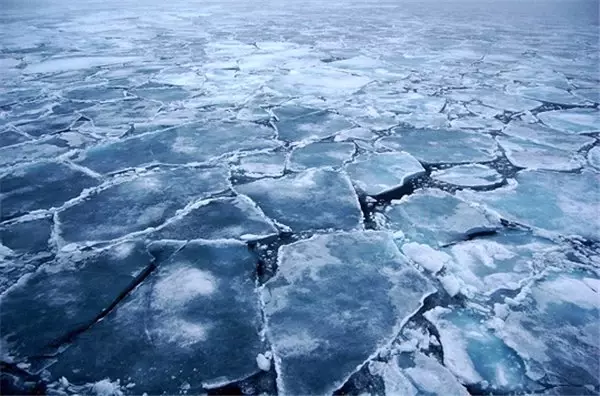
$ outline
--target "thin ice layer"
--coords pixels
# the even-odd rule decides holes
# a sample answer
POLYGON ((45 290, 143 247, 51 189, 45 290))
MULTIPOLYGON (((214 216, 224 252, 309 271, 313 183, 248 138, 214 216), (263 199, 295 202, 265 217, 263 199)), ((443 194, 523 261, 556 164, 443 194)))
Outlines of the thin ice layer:
POLYGON ((384 213, 387 220, 387 227, 395 231, 402 231, 408 240, 433 246, 447 244, 465 239, 474 234, 485 232, 493 232, 501 227, 500 219, 496 216, 480 207, 474 205, 445 192, 435 189, 422 189, 409 196, 405 197, 398 201, 393 201, 384 213))
POLYGON ((503 176, 493 169, 485 165, 475 164, 470 164, 466 165, 460 165, 432 172, 431 177, 436 180, 463 187, 489 187, 496 186, 502 183, 504 179, 503 176))
POLYGON ((434 290, 427 279, 414 269, 399 251, 390 235, 383 232, 353 232, 320 235, 281 247, 278 256, 278 271, 276 276, 267 282, 263 291, 264 310, 267 323, 267 336, 272 345, 278 374, 278 389, 281 394, 330 394, 344 383, 354 371, 379 349, 391 341, 404 321, 419 308, 424 297, 434 290))
POLYGON ((156 243, 149 248, 159 257, 158 268, 125 300, 101 322, 80 336, 49 369, 54 378, 66 377, 73 383, 82 384, 108 378, 125 383, 135 383, 134 394, 177 394, 183 389, 193 394, 202 393, 203 384, 228 383, 247 377, 258 371, 256 355, 265 350, 259 335, 261 323, 259 300, 255 290, 255 259, 244 243, 233 241, 190 241, 183 247, 156 243), (176 248, 173 255, 161 253, 164 249, 170 253, 176 248))
POLYGON ((66 253, 58 256, 54 261, 41 267, 31 276, 24 278, 1 298, 2 309, 0 315, 3 331, 2 338, 8 347, 6 353, 21 359, 51 351, 69 339, 65 337, 75 330, 83 330, 111 305, 123 291, 132 284, 138 275, 151 264, 152 258, 147 252, 144 245, 138 242, 126 242, 102 251, 66 253))
POLYGON ((519 304, 511 309, 498 331, 503 340, 521 356, 526 363, 528 375, 536 380, 543 377, 545 382, 553 384, 568 384, 574 386, 592 385, 596 387, 600 386, 599 372, 600 366, 598 359, 600 352, 600 291, 597 286, 599 282, 597 278, 583 273, 565 273, 550 275, 536 283, 520 297, 519 304))
POLYGON ((35 164, 18 168, 0 178, 1 191, 0 196, 0 204, 2 208, 0 218, 4 220, 35 210, 52 208, 61 206, 67 201, 77 196, 85 189, 98 185, 100 181, 79 170, 62 163, 54 162, 40 162, 35 164))
POLYGON ((477 384, 490 390, 511 391, 522 390, 526 382, 525 367, 520 357, 489 329, 485 325, 482 316, 463 308, 459 308, 453 311, 442 307, 437 307, 424 313, 425 318, 434 325, 439 335, 444 352, 443 361, 444 365, 465 385, 477 384))
POLYGON ((257 203, 266 215, 276 221, 292 228, 294 232, 324 229, 353 230, 362 227, 362 215, 357 197, 350 181, 345 174, 324 168, 308 170, 294 175, 290 175, 277 179, 263 179, 250 183, 236 186, 236 190, 248 196, 257 203))
POLYGON ((584 160, 582 156, 576 153, 559 149, 552 147, 539 144, 518 138, 510 137, 498 137, 497 141, 504 150, 509 161, 514 165, 521 168, 526 168, 538 170, 545 170, 568 171, 576 170, 582 167, 584 160))
POLYGON ((157 132, 138 136, 95 147, 84 153, 79 163, 98 172, 107 173, 121 169, 154 163, 177 164, 196 162, 203 162, 209 159, 226 153, 244 150, 259 149, 273 147, 277 144, 271 139, 274 133, 270 128, 252 124, 222 124, 208 125, 197 123, 157 132))
POLYGON ((492 138, 484 134, 457 130, 406 129, 395 129, 393 135, 380 139, 377 144, 382 147, 400 151, 405 151, 417 158, 420 162, 429 164, 452 163, 461 163, 491 161, 495 158, 496 144, 492 138))
POLYGON ((600 182, 600 175, 589 171, 584 171, 580 173, 567 173, 543 171, 522 171, 517 174, 516 178, 517 184, 500 190, 479 193, 464 191, 459 195, 475 202, 480 202, 497 212, 506 219, 542 229, 567 235, 574 234, 597 240, 600 236, 600 225, 597 214, 600 213, 600 206, 597 189, 591 186, 598 186, 600 182))
POLYGON ((186 214, 170 221, 151 235, 151 238, 181 240, 204 239, 258 239, 277 234, 277 230, 272 223, 249 198, 242 195, 236 197, 218 198, 199 202, 186 214))
POLYGON ((177 211, 193 200, 206 197, 229 188, 227 168, 219 167, 210 168, 184 168, 150 173, 109 187, 93 193, 87 198, 59 212, 60 235, 66 241, 71 242, 109 240, 151 227, 159 226, 177 211))
POLYGON ((361 191, 368 195, 379 195, 400 188, 413 179, 425 173, 424 169, 418 161, 412 156, 405 152, 398 152, 396 153, 379 153, 370 155, 365 158, 360 158, 356 161, 346 166, 346 170, 354 184, 361 191))
POLYGON ((336 168, 341 166, 352 158, 355 151, 355 145, 351 143, 316 142, 305 146, 294 149, 291 154, 289 160, 289 169, 293 171, 299 171, 311 168, 320 167, 332 167, 336 168))

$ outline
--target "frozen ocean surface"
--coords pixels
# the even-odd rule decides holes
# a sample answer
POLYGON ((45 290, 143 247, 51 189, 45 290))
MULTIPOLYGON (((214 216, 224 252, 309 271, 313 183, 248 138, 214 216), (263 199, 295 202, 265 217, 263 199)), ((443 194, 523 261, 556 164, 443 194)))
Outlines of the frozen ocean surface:
POLYGON ((289 395, 600 395, 600 54, 598 0, 334 0, 330 1, 156 0, 2 0, 0 11, 0 393, 66 395, 244 394, 289 395))

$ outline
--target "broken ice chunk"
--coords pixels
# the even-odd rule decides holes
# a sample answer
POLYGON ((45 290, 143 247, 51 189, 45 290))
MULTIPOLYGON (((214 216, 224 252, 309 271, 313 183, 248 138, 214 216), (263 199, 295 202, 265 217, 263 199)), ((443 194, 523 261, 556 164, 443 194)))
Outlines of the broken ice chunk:
POLYGON ((309 168, 324 167, 339 167, 351 159, 355 151, 355 145, 352 143, 340 143, 316 142, 293 150, 290 156, 289 163, 289 169, 293 171, 301 171, 309 168))
POLYGON ((539 144, 518 138, 512 137, 498 137, 497 141, 504 150, 509 161, 514 165, 518 167, 539 170, 545 170, 568 171, 576 170, 582 167, 584 159, 578 154, 539 144))
POLYGON ((291 228, 294 232, 313 230, 329 229, 348 230, 357 229, 362 226, 362 215, 357 197, 350 181, 345 174, 324 168, 306 170, 298 174, 285 176, 278 179, 262 179, 246 184, 239 185, 235 187, 237 191, 248 196, 257 203, 267 216, 291 228))
MULTIPOLYGON (((135 394, 178 394, 182 385, 192 394, 203 393, 203 386, 237 381, 258 372, 256 356, 265 350, 260 338, 261 315, 258 296, 255 290, 255 259, 244 243, 233 241, 191 241, 159 264, 156 270, 101 322, 80 336, 57 360, 49 369, 54 378, 67 377, 73 383, 93 382, 106 377, 135 383, 135 394)), ((161 256, 162 243, 154 243, 149 249, 161 256)), ((170 244, 165 249, 171 251, 170 244)))
POLYGON ((22 133, 12 129, 6 129, 0 131, 0 148, 13 145, 27 141, 31 140, 31 138, 22 133))
POLYGON ((0 218, 3 220, 27 213, 32 210, 47 209, 60 206, 70 199, 76 197, 85 189, 99 184, 98 180, 79 170, 59 162, 40 162, 35 164, 18 168, 0 178, 1 191, 0 196, 1 211, 0 218))
POLYGON ((352 124, 343 117, 336 114, 325 111, 317 111, 293 118, 289 118, 284 116, 280 116, 280 120, 277 124, 278 135, 281 140, 292 142, 309 141, 320 140, 334 135, 343 130, 351 128, 352 124))
POLYGON ((536 380, 544 377, 544 382, 557 385, 567 383, 573 386, 593 385, 597 389, 600 384, 598 375, 600 368, 598 357, 600 353, 600 295, 598 291, 590 288, 581 274, 552 274, 537 282, 522 297, 522 305, 512 308, 499 332, 501 338, 523 358, 527 366, 529 376, 536 380))
POLYGON ((600 170, 600 146, 596 146, 589 150, 587 157, 589 164, 597 170, 600 170))
POLYGON ((274 132, 269 128, 253 124, 222 124, 208 125, 196 123, 121 140, 92 148, 84 153, 79 163, 96 171, 104 173, 151 163, 178 164, 197 162, 203 162, 209 159, 226 153, 244 150, 269 148, 277 145, 271 138, 274 132))
POLYGON ((59 255, 54 261, 41 267, 33 274, 12 287, 0 300, 3 308, 0 312, 0 317, 4 331, 2 337, 8 348, 6 352, 21 359, 47 352, 69 340, 69 333, 83 330, 90 325, 125 291, 132 285, 138 275, 151 264, 152 258, 147 252, 144 245, 138 242, 128 242, 100 251, 59 255))
POLYGON ((405 197, 398 201, 392 201, 390 206, 384 211, 388 222, 388 227, 393 230, 402 230, 407 239, 415 242, 429 244, 430 246, 443 245, 466 239, 470 236, 480 233, 493 232, 501 227, 500 219, 496 216, 480 207, 475 206, 441 190, 431 189, 422 189, 409 196, 405 197))
POLYGON ((475 164, 469 164, 467 165, 460 165, 440 170, 434 171, 430 174, 432 178, 447 183, 463 187, 489 187, 501 185, 504 180, 504 178, 495 170, 485 165, 475 164))
POLYGON ((246 236, 251 235, 254 240, 277 234, 277 230, 272 223, 249 198, 241 195, 233 198, 220 198, 203 201, 194 204, 190 211, 179 217, 170 221, 151 235, 151 238, 182 240, 203 239, 239 239, 246 236))
POLYGON ((437 273, 451 262, 452 257, 446 253, 434 249, 428 245, 411 242, 403 245, 402 248, 402 252, 413 261, 431 273, 437 273))
POLYGON ((369 141, 374 139, 378 136, 369 130, 370 129, 360 127, 356 127, 343 131, 336 135, 334 139, 336 142, 340 141, 355 140, 353 139, 364 140, 369 141))
POLYGON ((69 242, 110 240, 130 233, 159 225, 192 200, 205 197, 229 188, 227 168, 219 167, 211 168, 183 168, 146 174, 137 178, 114 185, 93 193, 84 200, 64 209, 58 213, 61 237, 69 242))
POLYGON ((580 105, 585 103, 585 101, 565 90, 550 86, 540 85, 542 86, 527 87, 523 87, 516 90, 516 93, 525 97, 528 98, 545 102, 553 103, 561 105, 580 105))
POLYGON ((0 147, 0 166, 4 167, 6 166, 33 161, 51 158, 55 158, 67 152, 70 148, 56 144, 56 140, 43 140, 0 147))
POLYGON ((542 171, 522 171, 516 175, 516 185, 489 192, 483 192, 461 191, 458 195, 472 201, 483 203, 506 219, 542 229, 567 235, 576 234, 587 238, 596 239, 600 238, 600 227, 597 215, 600 210, 596 186, 600 184, 600 175, 589 171, 584 171, 580 173, 566 173, 542 171))
POLYGON ((389 234, 382 232, 353 232, 320 235, 279 248, 277 275, 267 282, 263 291, 264 310, 267 323, 267 335, 272 345, 278 375, 278 389, 283 394, 330 394, 344 383, 354 371, 382 347, 391 341, 404 321, 419 308, 424 298, 434 290, 429 281, 413 268, 399 251, 389 234))
POLYGON ((403 150, 414 156, 420 161, 428 164, 480 162, 494 160, 497 147, 495 141, 485 134, 455 130, 407 129, 395 129, 392 136, 382 138, 376 143, 380 146, 395 150, 403 150))
POLYGON ((239 164, 234 167, 247 177, 261 178, 259 177, 274 177, 283 175, 285 168, 287 154, 282 151, 278 152, 270 152, 250 154, 239 158, 239 164))
POLYGON ((444 365, 465 385, 478 385, 485 389, 489 387, 489 390, 509 391, 522 390, 527 381, 525 374, 525 367, 522 361, 514 351, 508 347, 486 327, 481 316, 461 308, 454 311, 441 307, 437 307, 424 313, 425 318, 435 326, 439 334, 444 353, 443 360, 444 365))
POLYGON ((503 134, 522 139, 542 145, 547 146, 566 151, 574 152, 594 142, 594 139, 588 136, 572 134, 558 131, 544 126, 540 124, 529 124, 516 122, 512 122, 502 131, 503 134))
POLYGON ((552 128, 565 132, 576 133, 580 133, 591 132, 600 130, 600 111, 597 109, 570 109, 568 110, 563 110, 540 113, 538 116, 544 123, 552 128))
POLYGON ((402 187, 411 180, 425 173, 424 169, 418 161, 412 156, 405 152, 398 152, 394 153, 383 153, 373 154, 363 158, 359 158, 357 161, 347 165, 346 169, 349 175, 356 187, 366 194, 373 196, 383 194, 402 187))

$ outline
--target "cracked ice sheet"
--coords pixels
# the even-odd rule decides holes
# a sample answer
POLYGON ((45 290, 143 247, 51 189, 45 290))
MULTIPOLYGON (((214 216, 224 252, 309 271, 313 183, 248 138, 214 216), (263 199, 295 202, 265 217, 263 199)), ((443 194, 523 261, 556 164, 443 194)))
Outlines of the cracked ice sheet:
POLYGON ((305 146, 294 149, 291 154, 289 160, 289 169, 293 171, 302 171, 310 168, 325 167, 331 167, 336 168, 341 166, 352 158, 355 151, 355 145, 352 143, 316 142, 305 146))
POLYGON ((351 128, 353 124, 343 117, 336 114, 325 111, 315 111, 315 109, 299 107, 297 110, 293 108, 286 110, 281 116, 277 109, 273 111, 278 115, 279 121, 276 125, 279 139, 290 142, 307 142, 319 140, 332 136, 341 131, 351 128), (295 111, 303 112, 298 116, 287 116, 291 111, 295 111))
POLYGON ((287 155, 287 153, 282 151, 278 151, 276 152, 255 153, 242 156, 238 159, 239 163, 234 165, 234 169, 245 176, 254 178, 282 176, 284 172, 287 155))
POLYGON ((600 130, 600 111, 597 109, 572 109, 568 110, 564 110, 545 112, 538 115, 538 118, 545 124, 554 129, 565 132, 576 133, 581 133, 592 132, 600 130))
POLYGON ((393 356, 388 362, 374 361, 369 362, 369 372, 373 375, 379 376, 384 380, 385 391, 387 395, 419 396, 443 396, 447 395, 458 396, 465 396, 469 395, 467 389, 460 384, 452 373, 435 359, 418 352, 413 355, 403 354, 399 356, 393 356), (411 364, 407 366, 405 362, 408 359, 411 364))
POLYGON ((178 164, 203 162, 227 153, 245 150, 262 149, 276 147, 277 143, 273 141, 274 131, 270 128, 254 124, 239 123, 235 124, 220 123, 216 124, 194 123, 153 133, 146 134, 95 147, 83 153, 79 163, 98 172, 107 173, 126 168, 153 163, 178 164))
POLYGON ((457 130, 403 129, 395 129, 392 136, 385 137, 377 141, 376 146, 401 151, 405 151, 417 158, 420 162, 429 164, 452 163, 460 163, 490 161, 495 158, 497 148, 496 143, 491 137, 483 134, 457 130))
POLYGON ((172 219, 149 236, 154 239, 190 240, 197 239, 259 239, 278 234, 277 230, 272 223, 248 197, 242 195, 232 198, 220 198, 203 201, 194 204, 191 210, 180 217, 172 219))
POLYGON ((131 233, 160 225, 190 202, 229 189, 228 170, 224 167, 182 168, 170 170, 156 171, 91 192, 86 198, 58 212, 59 235, 68 242, 111 240, 131 233))
POLYGON ((443 363, 464 385, 472 385, 477 384, 487 391, 522 391, 527 382, 524 363, 518 355, 511 349, 490 329, 486 325, 484 316, 466 308, 458 308, 454 310, 437 307, 424 313, 425 318, 434 325, 439 334, 444 353, 443 363))
POLYGON ((583 165, 585 160, 583 156, 579 154, 539 144, 519 138, 511 137, 496 137, 497 141, 504 150, 507 158, 516 167, 538 170, 572 171, 580 169, 583 165))
POLYGON ((49 369, 54 378, 66 377, 73 383, 94 382, 104 378, 120 379, 122 383, 135 382, 133 390, 136 394, 177 394, 184 390, 197 394, 202 392, 202 388, 217 383, 229 383, 257 373, 256 355, 265 350, 259 334, 262 323, 258 296, 255 289, 255 274, 256 260, 243 242, 222 240, 213 242, 203 241, 190 241, 186 245, 156 242, 149 247, 154 255, 167 257, 158 262, 158 268, 115 309, 101 322, 80 336, 49 369))
POLYGON ((356 187, 367 195, 374 196, 386 193, 402 187, 411 180, 425 173, 425 169, 421 165, 414 157, 405 152, 396 152, 394 153, 380 153, 369 155, 366 157, 360 157, 354 162, 346 166, 346 170, 356 187))
POLYGON ((147 252, 144 244, 137 242, 126 242, 101 251, 81 252, 77 251, 61 254, 53 261, 44 265, 31 275, 23 278, 3 295, 0 301, 3 308, 0 313, 3 329, 3 340, 8 349, 3 352, 21 361, 25 358, 51 351, 60 345, 51 345, 56 342, 63 343, 63 339, 69 332, 83 328, 92 323, 135 279, 146 268, 151 264, 152 258, 147 252))
POLYGON ((591 239, 598 239, 600 235, 600 225, 597 215, 600 211, 597 189, 590 186, 598 186, 600 182, 600 175, 586 170, 580 173, 566 173, 543 171, 523 171, 518 173, 516 177, 516 183, 508 187, 488 192, 463 191, 456 193, 461 197, 474 202, 479 202, 508 220, 564 235, 578 235, 591 239))
POLYGON ((518 122, 511 122, 502 132, 507 135, 518 138, 530 141, 541 145, 548 146, 565 151, 574 152, 594 142, 593 138, 582 135, 577 135, 558 131, 544 126, 540 124, 530 124, 518 122))
POLYGON ((487 187, 496 186, 502 183, 504 179, 497 171, 485 165, 475 164, 471 164, 467 165, 461 165, 431 172, 431 178, 447 183, 464 187, 487 187))
POLYGON ((237 191, 250 197, 263 211, 268 217, 290 228, 295 232, 330 229, 341 230, 352 230, 362 228, 362 214, 357 196, 347 175, 327 168, 317 168, 276 179, 270 179, 266 178, 249 183, 235 186, 237 191))
POLYGON ((401 231, 408 240, 433 246, 444 245, 459 241, 477 233, 495 231, 502 227, 499 217, 484 209, 443 191, 435 189, 421 189, 412 194, 401 199, 392 201, 389 207, 384 212, 386 219, 386 227, 394 231, 401 231))
POLYGON ((502 339, 522 357, 527 367, 527 374, 534 380, 544 379, 546 383, 576 386, 586 386, 591 385, 598 389, 600 366, 598 359, 600 348, 600 282, 596 276, 582 272, 551 273, 520 293, 511 303, 510 308, 497 324, 497 332, 502 339))
POLYGON ((278 274, 266 283, 262 292, 268 340, 272 343, 278 377, 278 390, 283 394, 330 394, 344 383, 362 364, 393 339, 402 325, 420 306, 424 298, 435 290, 426 278, 413 268, 400 252, 388 233, 367 231, 321 235, 281 247, 278 254, 278 274))
POLYGON ((79 195, 84 189, 93 187, 101 183, 98 179, 65 164, 56 162, 39 162, 34 164, 18 168, 0 178, 0 184, 1 188, 0 201, 2 208, 0 218, 4 220, 18 216, 34 210, 49 209, 62 206, 65 202, 79 195))

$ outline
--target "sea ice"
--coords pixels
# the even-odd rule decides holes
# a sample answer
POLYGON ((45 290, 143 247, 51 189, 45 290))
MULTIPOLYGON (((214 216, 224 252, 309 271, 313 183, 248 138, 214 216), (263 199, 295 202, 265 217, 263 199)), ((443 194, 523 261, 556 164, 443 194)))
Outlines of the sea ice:
POLYGON ((597 170, 600 170, 600 146, 596 146, 589 150, 587 157, 589 164, 597 170))
POLYGON ((259 178, 262 177, 271 177, 282 176, 284 172, 287 154, 282 151, 277 151, 273 152, 267 152, 255 153, 242 156, 239 159, 239 164, 234 165, 234 169, 249 177, 259 178))
POLYGON ((544 170, 571 171, 579 169, 583 166, 584 160, 582 156, 575 153, 539 144, 518 138, 512 137, 497 137, 497 141, 504 150, 508 159, 514 166, 536 170, 544 170))
POLYGON ((531 124, 515 122, 511 122, 502 132, 506 135, 525 140, 545 146, 549 146, 561 150, 574 152, 594 142, 593 138, 583 135, 579 135, 558 131, 544 126, 540 124, 531 124))
POLYGON ((540 120, 550 127, 561 131, 573 133, 580 133, 591 132, 600 130, 600 111, 597 109, 571 109, 567 110, 562 110, 546 112, 539 114, 538 116, 540 120))
POLYGON ((462 187, 490 187, 497 186, 503 183, 504 179, 501 174, 486 165, 474 164, 469 164, 465 165, 460 165, 431 172, 431 177, 436 180, 462 187))
POLYGON ((428 280, 412 267, 400 252, 389 234, 369 231, 320 235, 279 248, 278 271, 275 277, 267 282, 262 292, 266 321, 267 336, 272 345, 278 377, 278 389, 281 394, 330 394, 344 383, 354 371, 381 348, 392 340, 405 320, 418 309, 426 295, 434 291, 428 280))
POLYGON ((291 154, 289 160, 289 169, 293 171, 301 171, 309 168, 324 167, 332 167, 336 168, 341 166, 352 158, 355 151, 355 145, 352 143, 316 142, 294 149, 291 154))
POLYGON ((346 166, 346 170, 356 187, 367 195, 373 196, 383 194, 402 187, 411 180, 425 173, 425 169, 421 165, 414 157, 405 152, 395 152, 391 153, 379 153, 368 155, 365 157, 358 157, 355 162, 351 163, 346 166))
MULTIPOLYGON (((334 135, 341 131, 351 128, 353 125, 345 118, 336 114, 325 111, 314 111, 303 114, 290 116, 288 111, 278 113, 276 108, 274 111, 278 117, 280 122, 276 123, 279 139, 290 142, 311 141, 320 140, 334 135)), ((300 107, 298 111, 303 110, 300 107)))
POLYGON ((318 168, 287 176, 277 179, 262 179, 246 184, 239 185, 235 187, 237 191, 248 196, 257 203, 267 216, 288 227, 296 232, 327 229, 348 230, 362 228, 362 215, 357 197, 349 179, 345 174, 325 168, 318 168))

